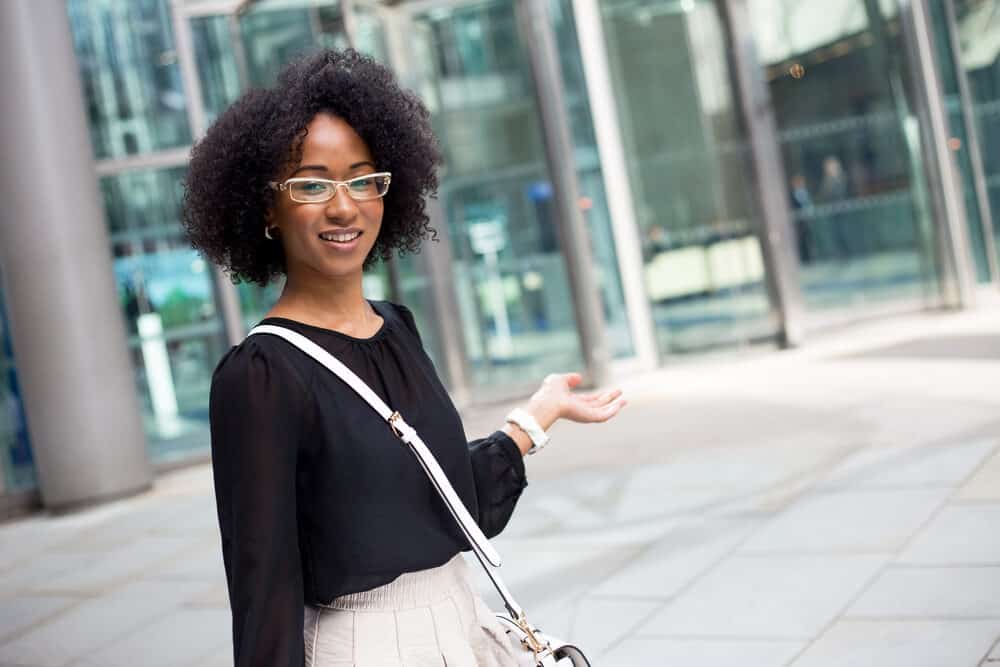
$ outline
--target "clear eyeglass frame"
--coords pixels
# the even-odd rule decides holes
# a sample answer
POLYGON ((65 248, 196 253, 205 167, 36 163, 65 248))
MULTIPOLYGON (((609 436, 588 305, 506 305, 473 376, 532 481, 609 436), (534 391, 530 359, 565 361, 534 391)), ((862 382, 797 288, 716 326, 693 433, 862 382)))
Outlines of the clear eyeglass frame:
POLYGON ((378 172, 367 174, 343 181, 313 177, 298 177, 290 178, 280 183, 271 181, 268 185, 273 189, 280 191, 287 191, 293 202, 300 203, 324 203, 334 198, 342 185, 354 201, 368 201, 384 197, 388 190, 391 179, 391 172, 378 172), (302 194, 300 186, 308 183, 323 184, 327 186, 325 190, 313 196, 307 196, 302 194), (362 189, 358 190, 357 186, 372 179, 377 183, 381 180, 381 188, 377 184, 374 192, 366 192, 362 189))

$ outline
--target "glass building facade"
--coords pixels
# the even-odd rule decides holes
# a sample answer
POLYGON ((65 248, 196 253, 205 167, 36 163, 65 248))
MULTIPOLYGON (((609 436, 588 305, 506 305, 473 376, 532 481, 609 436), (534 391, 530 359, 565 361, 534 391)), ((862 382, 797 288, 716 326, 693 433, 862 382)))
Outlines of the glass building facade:
MULTIPOLYGON (((789 329, 805 330, 891 309, 962 306, 944 295, 954 271, 968 271, 980 285, 999 282, 997 216, 1000 209, 1000 15, 993 0, 829 0, 346 0, 66 0, 114 266, 114 274, 152 462, 163 463, 206 455, 209 378, 218 359, 268 309, 282 287, 235 286, 184 243, 179 222, 182 183, 190 147, 225 107, 250 86, 268 85, 288 59, 313 49, 355 47, 390 65, 428 106, 445 155, 439 199, 429 208, 446 244, 374 268, 363 284, 368 297, 403 301, 413 309, 426 345, 450 389, 469 400, 521 395, 545 373, 585 367, 581 299, 595 304, 611 371, 621 373, 670 363, 672 355, 786 340, 789 329), (560 80, 562 109, 545 111, 540 77, 546 55, 525 36, 524 7, 544 5, 560 80), (560 230, 567 220, 554 176, 571 173, 590 253, 584 258, 569 256, 560 230), (954 169, 967 245, 950 266, 940 202, 950 194, 940 169, 954 169), (917 62, 929 42, 940 95, 929 98, 917 62), (949 164, 937 165, 941 139, 929 131, 935 113, 945 114, 949 164), (596 289, 584 294, 571 277, 573 260, 585 262, 596 289), (794 236, 784 255, 769 245, 781 218, 794 236), (572 149, 555 156, 545 140, 565 130, 572 149), (793 285, 774 279, 781 262, 795 267, 793 285), (775 157, 761 173, 762 140, 775 157), (758 86, 750 102, 740 76, 758 86), (766 115, 748 112, 763 100, 766 115)), ((15 351, 6 336, 0 292, 0 446, 5 494, 34 484, 25 408, 19 400, 15 351)))

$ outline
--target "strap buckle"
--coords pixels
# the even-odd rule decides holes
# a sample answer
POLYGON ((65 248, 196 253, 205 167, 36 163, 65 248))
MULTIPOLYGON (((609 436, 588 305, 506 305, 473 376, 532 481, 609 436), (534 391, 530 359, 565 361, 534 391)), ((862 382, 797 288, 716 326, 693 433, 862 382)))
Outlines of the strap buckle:
POLYGON ((536 659, 551 649, 548 643, 541 640, 535 635, 535 632, 523 612, 515 618, 515 622, 518 626, 526 635, 522 640, 535 655, 536 659))
POLYGON ((395 435, 401 439, 403 439, 403 434, 396 425, 395 422, 402 419, 402 417, 398 411, 394 411, 387 420, 389 424, 395 435))

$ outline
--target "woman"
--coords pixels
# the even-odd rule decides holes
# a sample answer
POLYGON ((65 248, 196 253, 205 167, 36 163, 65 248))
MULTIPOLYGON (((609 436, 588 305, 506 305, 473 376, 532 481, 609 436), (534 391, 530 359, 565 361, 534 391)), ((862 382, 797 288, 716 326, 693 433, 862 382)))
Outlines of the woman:
MULTIPOLYGON (((519 665, 519 660, 474 589, 461 555, 467 544, 413 456, 368 404, 328 370, 277 337, 257 334, 231 349, 217 365, 211 388, 210 415, 216 498, 233 621, 234 656, 237 667, 289 665, 519 665)), ((223 114, 194 149, 187 178, 184 222, 191 243, 235 278, 264 285, 280 274, 286 279, 282 293, 262 322, 294 329, 329 351, 363 379, 423 437, 482 530, 491 538, 503 529, 526 482, 522 457, 533 445, 527 433, 511 422, 486 437, 468 443, 457 412, 424 351, 411 311, 399 304, 365 299, 362 290, 362 270, 398 251, 415 251, 430 232, 423 197, 436 192, 439 153, 424 106, 410 93, 400 89, 388 69, 355 52, 326 51, 289 64, 273 89, 249 91, 223 114)), ((549 375, 523 408, 545 429, 561 418, 584 422, 607 421, 624 406, 620 390, 591 395, 572 394, 579 373, 549 375)))

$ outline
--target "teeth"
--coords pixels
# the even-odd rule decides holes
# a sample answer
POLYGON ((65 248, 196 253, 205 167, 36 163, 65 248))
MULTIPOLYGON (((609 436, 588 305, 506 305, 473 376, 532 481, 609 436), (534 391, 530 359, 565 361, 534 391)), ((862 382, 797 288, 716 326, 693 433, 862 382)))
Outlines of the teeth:
POLYGON ((350 234, 324 233, 320 234, 320 238, 328 241, 347 242, 352 240, 360 236, 361 232, 355 232, 350 234))

